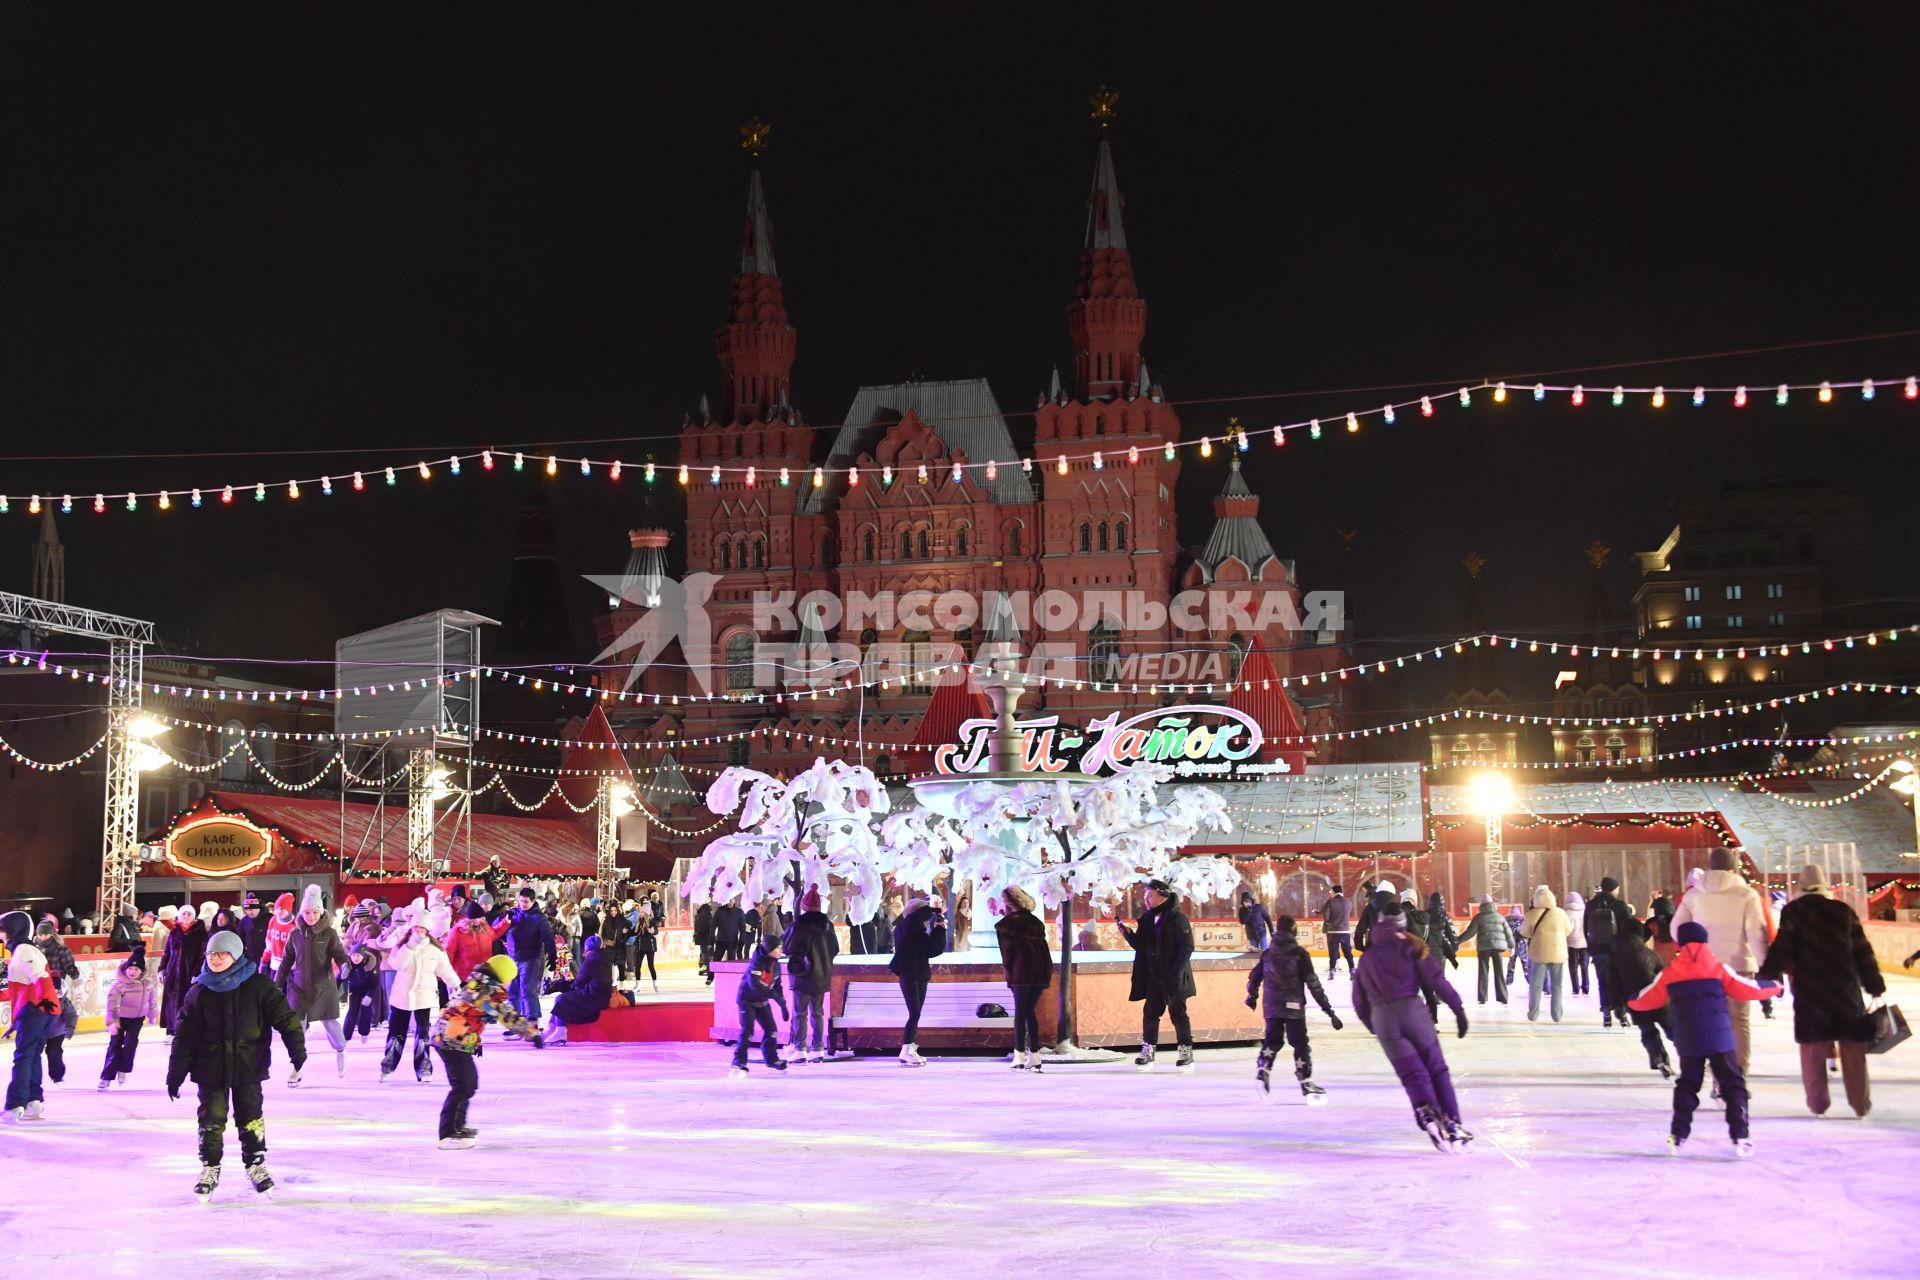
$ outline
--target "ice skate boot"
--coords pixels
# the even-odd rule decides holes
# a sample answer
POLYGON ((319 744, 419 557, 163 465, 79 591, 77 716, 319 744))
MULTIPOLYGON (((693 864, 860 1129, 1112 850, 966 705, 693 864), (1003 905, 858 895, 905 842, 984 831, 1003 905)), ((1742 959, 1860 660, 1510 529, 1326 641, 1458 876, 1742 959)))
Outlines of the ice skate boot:
POLYGON ((1043 1068, 1039 1053, 1035 1050, 1028 1050, 1027 1055, 1027 1070, 1034 1073, 1042 1072, 1043 1068))
POLYGON ((908 1067, 921 1067, 925 1065, 925 1060, 918 1052, 916 1045, 908 1043, 903 1044, 899 1059, 901 1065, 908 1067))
POLYGON ((1670 1134, 1667 1139, 1667 1152, 1670 1157, 1679 1155, 1687 1139, 1670 1134))
POLYGON ((827 1056, 825 1050, 816 1048, 809 1051, 805 1054, 805 1061, 811 1064, 817 1064, 825 1061, 827 1056))
POLYGON ((1193 1047, 1189 1045, 1179 1045, 1176 1063, 1176 1071, 1181 1074, 1192 1074, 1195 1069, 1195 1063, 1193 1055, 1193 1047))
POLYGON ((785 1071, 789 1068, 787 1062, 777 1057, 765 1063, 769 1068, 776 1071, 785 1071))
POLYGON ((129 1073, 125 1072, 118 1073, 116 1082, 119 1087, 123 1087, 128 1083, 129 1077, 129 1073))
POLYGON ((7 1109, 4 1114, 4 1120, 9 1124, 16 1124, 24 1120, 25 1111, 23 1107, 7 1109))
POLYGON ((1140 1053, 1133 1062, 1139 1071, 1150 1071, 1154 1065, 1156 1048, 1153 1044, 1143 1043, 1140 1053))
POLYGON ((297 1068, 292 1071, 287 1080, 288 1087, 292 1088, 296 1088, 300 1086, 302 1079, 303 1068, 297 1068))
POLYGON ((347 1071, 347 1057, 344 1048, 336 1052, 336 1059, 337 1075, 341 1078, 345 1078, 347 1071))
POLYGON ((1306 1104, 1310 1106, 1323 1106, 1327 1104, 1327 1098, 1326 1091, 1316 1083, 1310 1080, 1301 1080, 1300 1087, 1306 1104))
POLYGON ((1475 1136, 1458 1122, 1449 1120, 1444 1125, 1450 1151, 1460 1155, 1470 1151, 1475 1136))
POLYGON ((1270 1096, 1271 1055, 1264 1048, 1258 1053, 1256 1065, 1256 1082, 1262 1094, 1270 1096))
POLYGON ((97 1087, 97 1091, 104 1092, 110 1088, 112 1083, 111 1077, 102 1077, 99 1081, 97 1087))
POLYGON ((275 1183, 263 1160, 246 1165, 246 1172, 256 1192, 270 1199, 275 1183))
POLYGON ((219 1165, 202 1164, 194 1192, 201 1204, 206 1203, 217 1186, 220 1175, 219 1165))
POLYGON ((475 1138, 462 1132, 458 1132, 439 1139, 438 1148, 442 1150, 452 1150, 469 1149, 475 1145, 475 1138))
POLYGON ((1416 1123, 1429 1138, 1436 1150, 1443 1152, 1450 1152, 1445 1124, 1432 1107, 1422 1104, 1415 1112, 1416 1123))
POLYGON ((1010 1065, 1012 1070, 1023 1071, 1028 1070, 1024 1051, 1016 1049, 1010 1056, 1010 1065))
POLYGON ((39 1121, 44 1119, 44 1103, 38 1099, 28 1103, 25 1109, 24 1119, 28 1121, 39 1121))
POLYGON ((743 1066, 735 1066, 730 1068, 728 1075, 730 1079, 743 1079, 747 1077, 749 1073, 747 1068, 743 1066))
POLYGON ((1747 1159, 1752 1157, 1754 1153, 1754 1143, 1749 1139, 1737 1139, 1732 1142, 1734 1156, 1738 1159, 1747 1159))
POLYGON ((1677 1074, 1669 1060, 1663 1059, 1654 1064, 1654 1068, 1662 1075, 1663 1079, 1673 1079, 1677 1074))

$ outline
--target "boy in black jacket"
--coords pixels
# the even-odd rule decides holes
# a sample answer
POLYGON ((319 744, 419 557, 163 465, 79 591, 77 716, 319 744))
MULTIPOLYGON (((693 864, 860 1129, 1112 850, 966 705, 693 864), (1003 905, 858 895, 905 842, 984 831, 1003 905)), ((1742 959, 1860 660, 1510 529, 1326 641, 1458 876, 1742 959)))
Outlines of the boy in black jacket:
POLYGON ((238 1131, 245 1168, 257 1192, 268 1193, 274 1185, 265 1165, 263 1102, 258 1067, 258 1051, 271 1030, 279 1031, 297 1076, 306 1058, 303 1026, 275 984, 244 957, 244 943, 235 933, 222 931, 209 940, 204 966, 187 993, 175 1030, 167 1077, 168 1097, 178 1100, 181 1086, 190 1075, 198 1087, 198 1126, 201 1169, 195 1192, 204 1202, 218 1183, 229 1104, 238 1131))
POLYGON ((1274 917, 1272 941, 1248 976, 1246 1004, 1250 1009, 1257 1008, 1263 991, 1266 1004, 1265 1036, 1257 1058, 1256 1079, 1263 1093, 1270 1093, 1270 1068, 1284 1040, 1293 1046, 1296 1078, 1309 1105, 1324 1105, 1326 1091, 1311 1080, 1312 1062, 1305 1017, 1305 995, 1310 992, 1337 1032, 1344 1025, 1333 1009, 1314 971, 1314 961, 1296 940, 1296 923, 1290 915, 1274 917))
POLYGON ((784 1016, 791 1020, 781 983, 781 938, 767 937, 761 939, 749 959, 737 991, 740 1030, 729 1078, 744 1078, 747 1074, 747 1056, 757 1026, 762 1037, 763 1060, 770 1069, 785 1071, 786 1063, 780 1058, 778 1030, 768 1004, 778 1002, 784 1016))

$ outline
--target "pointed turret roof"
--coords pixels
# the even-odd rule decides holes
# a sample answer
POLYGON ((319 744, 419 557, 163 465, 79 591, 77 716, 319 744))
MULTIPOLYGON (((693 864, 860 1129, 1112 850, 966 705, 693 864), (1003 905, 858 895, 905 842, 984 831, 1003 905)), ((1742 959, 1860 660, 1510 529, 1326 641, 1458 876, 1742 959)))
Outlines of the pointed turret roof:
POLYGON ((1216 524, 1198 559, 1208 581, 1212 581, 1226 561, 1237 560, 1245 567, 1250 577, 1257 579, 1268 562, 1278 558, 1258 519, 1259 498, 1247 487, 1241 472, 1238 451, 1231 456, 1229 476, 1214 504, 1216 524))
POLYGON ((665 554, 671 535, 666 529, 642 528, 629 531, 631 553, 621 583, 621 603, 629 607, 654 607, 661 599, 662 588, 668 576, 665 554))
MULTIPOLYGON (((597 799, 600 776, 610 774, 631 783, 631 771, 617 735, 613 730, 601 705, 597 702, 576 729, 569 725, 568 739, 575 744, 563 748, 561 764, 563 775, 559 781, 560 793, 574 806, 588 805, 597 799)), ((576 817, 574 811, 560 804, 560 796, 551 799, 543 816, 576 817)))
POLYGON ((1088 250, 1127 248, 1123 221, 1124 199, 1119 189, 1109 140, 1103 132, 1099 140, 1094 177, 1088 204, 1088 217, 1084 247, 1088 250))
MULTIPOLYGON (((942 677, 920 720, 913 739, 914 745, 930 747, 957 743, 960 724, 969 719, 992 719, 993 713, 989 701, 967 672, 949 673, 942 677)), ((922 760, 923 753, 913 753, 913 768, 931 764, 930 757, 922 760)))
POLYGON ((759 166, 756 161, 750 169, 746 220, 743 228, 740 271, 742 275, 778 276, 774 253, 771 223, 759 166))
POLYGON ((1303 768, 1309 752, 1298 711, 1287 692, 1282 688, 1277 672, 1266 649, 1255 640, 1243 661, 1227 700, 1229 707, 1251 717, 1261 728, 1263 740, 1257 759, 1268 761, 1286 757, 1293 769, 1303 768))

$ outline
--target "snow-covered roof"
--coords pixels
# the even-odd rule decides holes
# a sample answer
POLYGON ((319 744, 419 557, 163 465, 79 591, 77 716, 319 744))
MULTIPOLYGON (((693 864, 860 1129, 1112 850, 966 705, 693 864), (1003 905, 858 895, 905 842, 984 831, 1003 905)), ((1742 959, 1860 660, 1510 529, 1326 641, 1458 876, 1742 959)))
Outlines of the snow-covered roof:
MULTIPOLYGON (((893 425, 911 410, 938 434, 950 452, 964 452, 973 463, 998 462, 996 478, 988 482, 982 469, 971 473, 1001 505, 1031 503, 1036 499, 1030 479, 1018 464, 1019 455, 1003 415, 985 378, 918 382, 860 388, 828 452, 831 467, 844 467, 862 454, 872 452, 893 425)), ((827 510, 827 489, 808 489, 803 512, 812 515, 827 510)))
POLYGON ((1305 771, 1270 775, 1256 781, 1208 783, 1221 792, 1234 824, 1230 833, 1210 833, 1186 851, 1253 855, 1281 851, 1425 850, 1428 842, 1421 767, 1414 763, 1308 766, 1305 771))

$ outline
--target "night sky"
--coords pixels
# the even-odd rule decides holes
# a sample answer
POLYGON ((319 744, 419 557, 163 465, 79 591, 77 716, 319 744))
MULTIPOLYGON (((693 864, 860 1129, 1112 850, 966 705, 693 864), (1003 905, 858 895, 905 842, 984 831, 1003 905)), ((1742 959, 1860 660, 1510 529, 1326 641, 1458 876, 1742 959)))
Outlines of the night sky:
MULTIPOLYGON (((1619 371, 1596 366, 1920 328, 1920 85, 1911 72, 1920 23, 1890 7, 1342 6, 1337 14, 1198 20, 1199 9, 1041 6, 703 8, 698 20, 668 21, 661 6, 270 7, 0 10, 1 452, 0 586, 26 590, 34 530, 22 494, 278 480, 477 447, 620 438, 590 453, 676 460, 680 416, 720 383, 712 343, 736 262, 746 175, 735 126, 755 112, 775 123, 765 169, 788 308, 800 335, 794 399, 816 424, 835 425, 861 383, 985 375, 1022 439, 1051 367, 1071 362, 1066 326, 1095 145, 1083 95, 1104 81, 1123 93, 1114 143, 1135 267, 1151 312, 1144 355, 1194 434, 1379 404, 1386 383, 1440 391, 1470 379, 1579 368, 1589 384, 1883 377, 1920 373, 1920 338, 1619 371), (325 448, 330 460, 215 456, 325 448)), ((1777 410, 1766 393, 1747 409, 1508 403, 1248 455, 1267 530, 1310 587, 1339 585, 1338 528, 1358 531, 1349 587, 1369 639, 1452 636, 1461 626, 1465 552, 1481 551, 1490 623, 1541 635, 1581 629, 1589 540, 1612 543, 1616 607, 1631 594, 1633 551, 1659 545, 1674 496, 1735 478, 1824 477, 1860 486, 1876 519, 1884 597, 1912 597, 1920 409, 1898 399, 1777 410)), ((525 480, 469 473, 391 492, 67 518, 69 601, 157 619, 169 643, 208 654, 325 659, 338 635, 441 606, 500 609, 525 480)), ((563 476, 556 484, 563 572, 618 572, 643 486, 563 476)), ((1226 459, 1188 457, 1181 493, 1184 538, 1202 540, 1226 459)), ((574 579, 581 637, 594 593, 574 579)))

